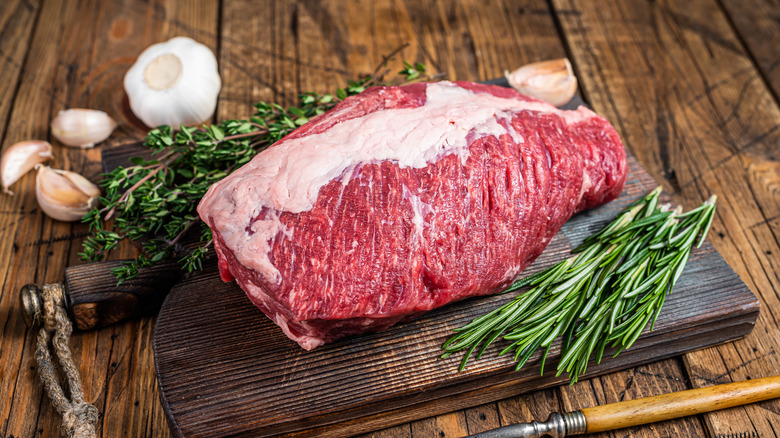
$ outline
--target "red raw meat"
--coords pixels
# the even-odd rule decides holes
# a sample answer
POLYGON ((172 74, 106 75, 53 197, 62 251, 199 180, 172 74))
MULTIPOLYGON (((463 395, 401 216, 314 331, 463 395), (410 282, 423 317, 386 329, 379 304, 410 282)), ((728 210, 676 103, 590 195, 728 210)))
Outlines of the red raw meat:
POLYGON ((563 111, 509 89, 466 82, 443 82, 392 87, 376 87, 346 100, 256 156, 252 161, 212 187, 198 206, 200 216, 212 229, 221 273, 226 282, 235 279, 254 304, 306 350, 344 336, 386 328, 402 320, 466 297, 494 293, 509 284, 541 253, 558 230, 574 213, 606 203, 620 195, 627 175, 626 156, 618 134, 606 120, 583 107, 575 111, 563 111))

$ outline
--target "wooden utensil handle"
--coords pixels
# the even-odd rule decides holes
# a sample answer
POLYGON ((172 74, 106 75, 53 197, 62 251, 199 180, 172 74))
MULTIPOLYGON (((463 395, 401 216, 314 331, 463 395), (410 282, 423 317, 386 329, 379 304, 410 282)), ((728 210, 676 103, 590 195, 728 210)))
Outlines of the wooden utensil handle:
POLYGON ((138 275, 117 285, 117 278, 110 270, 121 266, 122 261, 106 261, 72 266, 65 269, 65 301, 67 310, 76 327, 82 330, 96 328, 155 312, 159 309, 165 297, 173 286, 182 276, 182 272, 174 261, 158 263, 153 266, 140 269, 138 275))
MULTIPOLYGON (((140 269, 137 276, 118 285, 116 276, 110 271, 122 265, 122 261, 106 261, 68 267, 65 271, 65 288, 58 288, 63 291, 64 306, 75 326, 81 330, 86 330, 101 327, 154 312, 158 310, 168 292, 183 276, 182 271, 174 261, 159 263, 151 267, 140 269)), ((21 310, 28 325, 34 326, 41 323, 40 318, 43 307, 42 288, 34 284, 27 284, 21 290, 21 310)))
POLYGON ((758 379, 695 389, 582 409, 587 421, 587 433, 594 433, 628 427, 703 413, 780 397, 780 375, 758 379))

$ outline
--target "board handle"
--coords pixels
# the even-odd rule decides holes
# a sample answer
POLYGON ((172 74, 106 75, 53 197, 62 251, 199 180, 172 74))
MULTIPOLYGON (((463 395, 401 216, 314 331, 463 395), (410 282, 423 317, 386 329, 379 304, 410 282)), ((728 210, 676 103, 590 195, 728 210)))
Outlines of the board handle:
POLYGON ((587 425, 587 433, 592 433, 630 427, 723 409, 780 397, 780 375, 689 390, 582 409, 587 425))
MULTIPOLYGON (((121 261, 105 261, 67 267, 65 271, 65 279, 63 291, 64 305, 75 327, 81 330, 87 330, 101 327, 125 320, 153 313, 159 309, 166 295, 182 277, 183 273, 175 261, 157 263, 153 266, 140 269, 137 276, 118 285, 116 276, 110 271, 123 265, 121 261)), ((31 326, 37 325, 42 309, 41 287, 35 284, 28 284, 21 288, 21 308, 25 321, 31 326)))

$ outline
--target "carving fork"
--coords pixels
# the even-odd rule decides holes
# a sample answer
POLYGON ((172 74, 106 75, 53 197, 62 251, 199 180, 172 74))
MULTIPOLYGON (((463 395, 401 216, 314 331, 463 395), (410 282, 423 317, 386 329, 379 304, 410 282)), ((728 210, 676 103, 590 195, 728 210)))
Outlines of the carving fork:
POLYGON ((712 386, 598 406, 567 413, 552 413, 547 421, 518 424, 506 426, 473 435, 466 438, 539 438, 546 437, 555 438, 607 431, 688 416, 771 399, 780 397, 780 375, 758 379, 712 386))

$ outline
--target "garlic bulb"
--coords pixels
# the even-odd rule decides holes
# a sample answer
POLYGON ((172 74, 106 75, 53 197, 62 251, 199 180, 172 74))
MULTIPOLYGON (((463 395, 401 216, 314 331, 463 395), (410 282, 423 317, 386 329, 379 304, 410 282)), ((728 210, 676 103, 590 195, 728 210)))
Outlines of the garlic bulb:
POLYGON ((76 108, 60 111, 57 116, 51 123, 51 131, 53 136, 65 145, 84 148, 89 148, 109 137, 117 125, 115 121, 103 111, 76 108))
POLYGON ((14 194, 7 189, 25 174, 37 165, 53 158, 52 149, 51 145, 47 142, 33 140, 20 142, 13 145, 6 150, 0 161, 0 178, 4 192, 12 195, 14 194))
POLYGON ((98 198, 101 193, 97 186, 82 176, 74 172, 52 169, 47 166, 39 166, 36 181, 36 198, 41 209, 51 218, 63 221, 76 221, 81 219, 87 212, 98 204, 98 198))
POLYGON ((189 38, 177 37, 163 43, 154 44, 145 50, 124 77, 124 86, 133 113, 148 126, 170 125, 174 126, 199 124, 207 120, 213 115, 221 85, 216 58, 209 48, 189 38))
POLYGON ((577 80, 574 75, 572 67, 568 59, 562 58, 560 59, 539 62, 526 65, 512 72, 505 72, 505 76, 512 87, 523 94, 543 100, 556 106, 560 106, 568 103, 577 91, 577 80))

